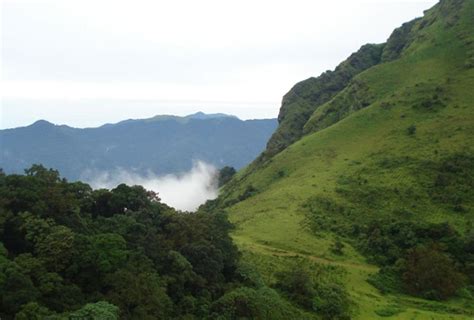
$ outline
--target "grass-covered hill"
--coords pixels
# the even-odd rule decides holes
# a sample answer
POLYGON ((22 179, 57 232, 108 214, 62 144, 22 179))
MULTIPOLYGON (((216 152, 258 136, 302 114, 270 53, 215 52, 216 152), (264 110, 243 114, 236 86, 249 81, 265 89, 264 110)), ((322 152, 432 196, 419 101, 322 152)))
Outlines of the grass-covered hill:
POLYGON ((282 286, 280 271, 294 268, 295 261, 316 279, 322 267, 334 274, 334 282, 343 285, 351 300, 350 316, 355 319, 472 319, 474 315, 474 69, 474 0, 443 0, 419 18, 405 24, 394 31, 385 44, 364 46, 334 70, 297 84, 284 98, 279 118, 280 124, 263 155, 247 168, 239 172, 223 189, 219 198, 205 206, 225 208, 236 227, 233 236, 243 253, 243 260, 253 264, 262 274, 267 285, 278 287, 281 294, 311 317, 337 318, 338 312, 329 313, 317 303, 323 294, 309 290, 301 291, 298 286, 282 286))

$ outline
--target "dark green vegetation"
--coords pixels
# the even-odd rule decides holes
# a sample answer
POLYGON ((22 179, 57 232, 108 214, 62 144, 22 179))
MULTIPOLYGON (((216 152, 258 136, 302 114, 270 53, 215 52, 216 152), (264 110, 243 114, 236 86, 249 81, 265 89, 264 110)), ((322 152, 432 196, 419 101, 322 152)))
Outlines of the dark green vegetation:
POLYGON ((54 178, 53 186, 61 186, 59 195, 54 188, 41 189, 52 174, 34 167, 26 177, 2 176, 3 185, 11 186, 2 190, 2 278, 2 310, 13 310, 21 320, 32 314, 97 314, 140 318, 150 313, 154 317, 238 319, 474 319, 474 104, 474 0, 443 0, 420 18, 405 24, 391 35, 386 44, 365 46, 334 71, 299 84, 285 98, 280 117, 281 125, 262 157, 226 182, 219 198, 204 205, 197 214, 185 215, 175 213, 141 188, 120 186, 112 191, 91 191, 92 202, 81 184, 69 184, 54 178), (241 251, 239 262, 228 231, 241 251), (221 210, 225 210, 235 229, 230 227, 221 210))
POLYGON ((79 182, 70 183, 60 177, 57 171, 35 164, 22 175, 6 175, 0 170, 0 318, 5 319, 242 319, 289 319, 304 318, 306 313, 281 296, 282 291, 291 295, 300 290, 299 285, 310 286, 307 292, 298 293, 298 297, 305 296, 312 301, 311 310, 326 317, 333 314, 339 315, 348 313, 347 294, 343 287, 332 284, 332 273, 321 269, 317 278, 308 283, 301 283, 288 271, 289 276, 271 287, 267 286, 258 272, 251 265, 239 263, 239 254, 229 235, 232 226, 224 213, 180 213, 161 203, 157 195, 138 186, 120 185, 112 190, 92 190, 89 185, 79 182))
POLYGON ((282 290, 289 298, 303 308, 309 310, 319 313, 323 319, 350 319, 350 300, 344 287, 333 279, 329 283, 325 283, 323 279, 318 278, 314 279, 310 270, 306 269, 300 265, 296 264, 287 270, 276 274, 277 280, 276 286, 282 290))
POLYGON ((217 179, 218 179, 217 183, 218 187, 221 187, 231 180, 232 178, 236 173, 236 172, 235 168, 227 166, 225 166, 219 170, 217 179))
POLYGON ((155 194, 137 186, 120 185, 111 191, 103 190, 94 191, 86 184, 80 182, 70 183, 61 179, 56 171, 48 170, 41 166, 34 166, 23 175, 0 175, 0 316, 4 319, 32 319, 28 316, 34 314, 38 318, 60 319, 75 316, 83 316, 92 319, 115 319, 119 317, 128 319, 211 318, 215 301, 228 291, 240 286, 236 274, 238 253, 228 234, 231 226, 223 214, 181 214, 161 203, 155 194))
POLYGON ((193 165, 193 161, 200 160, 218 167, 231 166, 238 169, 248 164, 265 148, 265 144, 277 125, 276 119, 252 120, 242 121, 235 117, 220 114, 212 115, 199 113, 185 117, 162 116, 141 120, 129 120, 114 124, 109 124, 96 128, 78 129, 65 126, 56 126, 45 121, 39 121, 27 127, 4 130, 0 130, 0 166, 8 173, 21 173, 23 169, 37 163, 57 169, 69 180, 88 180, 94 178, 97 172, 112 171, 118 168, 143 175, 152 172, 159 175, 189 171, 193 165))
POLYGON ((317 78, 310 78, 297 84, 284 96, 278 119, 279 125, 276 131, 269 140, 266 151, 262 154, 261 158, 266 159, 279 152, 300 138, 303 133, 303 127, 310 117, 318 107, 329 101, 347 86, 348 83, 359 73, 379 63, 381 59, 383 45, 378 45, 368 44, 361 47, 358 52, 353 54, 333 71, 328 71, 324 73, 317 78))
MULTIPOLYGON (((287 298, 307 312, 312 305, 311 292, 317 292, 317 286, 294 291, 292 284, 279 284, 280 272, 291 267, 294 257, 310 262, 344 269, 347 273, 339 273, 332 281, 349 292, 349 314, 356 319, 394 318, 399 319, 472 319, 474 315, 473 243, 474 231, 474 48, 474 0, 442 0, 422 17, 405 24, 393 32, 386 44, 364 46, 335 70, 299 83, 285 96, 279 118, 280 126, 272 137, 264 154, 225 185, 220 197, 206 206, 227 211, 230 219, 237 227, 231 233, 243 253, 243 260, 253 264, 264 276, 265 283, 279 287, 287 298), (301 299, 299 292, 307 292, 301 299)), ((294 282, 307 276, 293 274, 294 282)), ((318 272, 310 268, 308 278, 318 272)))

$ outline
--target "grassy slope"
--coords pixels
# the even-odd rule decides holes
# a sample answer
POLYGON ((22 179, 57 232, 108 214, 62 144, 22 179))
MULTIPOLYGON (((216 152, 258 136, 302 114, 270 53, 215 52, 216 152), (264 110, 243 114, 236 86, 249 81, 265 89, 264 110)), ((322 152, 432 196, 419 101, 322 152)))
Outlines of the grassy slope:
MULTIPOLYGON (((336 236, 330 232, 322 231, 316 234, 309 229, 303 204, 315 194, 343 204, 348 201, 337 191, 344 177, 362 176, 375 188, 410 190, 403 196, 391 196, 375 207, 360 205, 367 215, 344 217, 349 221, 361 221, 375 215, 391 215, 393 208, 409 206, 414 218, 429 221, 450 221, 461 231, 473 221, 473 210, 466 214, 453 214, 451 208, 435 202, 427 194, 424 182, 427 176, 417 173, 425 161, 439 162, 443 157, 460 152, 474 154, 474 125, 474 68, 466 66, 474 54, 472 43, 474 31, 474 1, 465 1, 459 22, 453 27, 447 28, 442 19, 438 19, 423 32, 401 59, 373 67, 356 78, 373 97, 370 105, 361 110, 351 110, 334 125, 328 122, 320 127, 314 126, 316 113, 307 125, 307 131, 320 130, 302 138, 259 168, 252 167, 240 173, 223 192, 222 199, 232 199, 242 193, 246 186, 252 185, 259 190, 257 194, 228 208, 231 219, 237 226, 233 236, 244 253, 244 259, 254 263, 260 270, 269 284, 273 282, 272 272, 300 256, 309 261, 340 267, 347 271, 344 279, 356 306, 356 319, 378 319, 377 311, 394 305, 401 310, 392 318, 403 319, 471 319, 474 311, 465 301, 452 301, 441 304, 404 296, 382 295, 365 281, 367 276, 378 269, 370 264, 347 243, 344 256, 334 256, 329 249, 336 236), (434 109, 414 107, 439 91, 443 106, 434 109), (378 165, 385 160, 406 157, 412 160, 394 167, 385 168, 378 165), (413 124, 417 127, 415 136, 407 135, 406 129, 413 124)), ((326 107, 339 107, 351 99, 351 93, 349 88, 328 103, 326 107)), ((442 14, 432 9, 426 16, 442 14)))
POLYGON ((327 71, 316 78, 312 77, 298 83, 283 97, 282 104, 278 118, 279 126, 268 142, 266 150, 259 159, 264 160, 269 158, 299 139, 303 134, 303 128, 305 124, 317 108, 330 100, 336 95, 358 74, 379 63, 381 60, 383 45, 368 44, 363 46, 356 52, 343 62, 338 65, 334 71, 327 71))

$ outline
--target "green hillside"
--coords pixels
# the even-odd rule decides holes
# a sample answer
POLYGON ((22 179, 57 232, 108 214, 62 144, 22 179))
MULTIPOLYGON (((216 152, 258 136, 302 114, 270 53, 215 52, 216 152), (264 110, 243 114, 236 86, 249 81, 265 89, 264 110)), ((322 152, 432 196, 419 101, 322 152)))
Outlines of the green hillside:
MULTIPOLYGON (((474 245, 473 234, 474 202, 474 0, 443 0, 424 15, 394 31, 386 44, 365 46, 334 71, 299 83, 285 96, 279 118, 280 127, 270 141, 266 152, 258 160, 235 176, 223 189, 219 198, 207 207, 217 206, 227 211, 236 227, 232 235, 243 253, 243 261, 255 265, 268 286, 277 286, 279 271, 294 267, 294 263, 305 266, 314 273, 334 276, 333 281, 343 284, 351 299, 351 317, 357 319, 472 319, 474 315, 474 245), (352 59, 364 53, 361 59, 352 59)), ((306 309, 291 296, 280 290, 300 311, 306 309)), ((309 318, 321 316, 321 312, 307 309, 304 313, 309 318)))

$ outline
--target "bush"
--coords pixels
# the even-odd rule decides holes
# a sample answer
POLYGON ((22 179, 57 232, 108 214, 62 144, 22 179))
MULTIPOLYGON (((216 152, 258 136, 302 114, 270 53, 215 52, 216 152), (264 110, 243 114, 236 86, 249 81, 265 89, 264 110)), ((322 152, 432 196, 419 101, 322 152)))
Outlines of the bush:
POLYGON ((232 179, 232 178, 236 173, 236 172, 235 168, 227 166, 226 166, 219 170, 218 177, 218 187, 220 187, 224 185, 232 179))
POLYGON ((248 185, 242 194, 238 197, 238 201, 242 201, 245 200, 250 197, 256 194, 259 191, 252 185, 248 185))
POLYGON ((68 319, 90 319, 111 320, 115 320, 119 319, 119 308, 114 305, 104 301, 100 301, 92 304, 87 304, 79 310, 74 312, 69 315, 68 319))
POLYGON ((241 287, 226 294, 216 301, 211 307, 213 317, 219 319, 247 319, 276 320, 280 319, 284 320, 293 318, 289 313, 288 307, 285 303, 275 291, 267 287, 263 287, 259 289, 241 287))
POLYGON ((277 276, 278 280, 277 287, 286 293, 290 299, 304 308, 314 311, 323 317, 323 319, 350 319, 349 310, 350 312, 350 300, 346 290, 342 285, 332 282, 326 282, 322 281, 316 282, 312 277, 308 270, 300 266, 296 266, 286 271, 278 273, 277 276))
POLYGON ((315 295, 315 284, 312 279, 310 274, 307 270, 300 266, 295 266, 295 267, 283 272, 276 274, 277 280, 276 286, 287 294, 289 298, 301 306, 307 309, 311 309, 313 304, 313 299, 315 295))
POLYGON ((367 281, 369 283, 379 290, 383 294, 400 292, 402 289, 400 285, 401 281, 399 273, 394 267, 385 267, 380 269, 377 273, 370 275, 367 281))
POLYGON ((410 137, 411 136, 415 135, 417 129, 415 125, 412 125, 408 127, 407 129, 407 133, 410 137))
POLYGON ((313 300, 313 304, 312 306, 313 310, 322 315, 323 319, 350 319, 349 309, 350 303, 349 297, 347 293, 343 287, 337 284, 331 283, 330 284, 318 285, 316 289, 316 294, 313 300))
POLYGON ((330 249, 331 252, 337 255, 342 255, 344 254, 343 249, 345 246, 338 238, 332 245, 330 249))
POLYGON ((436 246, 420 246, 413 249, 409 250, 406 261, 405 268, 406 270, 403 275, 403 281, 407 291, 412 294, 428 299, 445 300, 453 296, 465 283, 465 276, 458 272, 455 267, 452 260, 444 254, 436 246))
POLYGON ((396 305, 389 305, 379 309, 375 310, 375 312, 378 316, 385 317, 391 317, 396 315, 402 312, 403 310, 400 306, 396 305))

